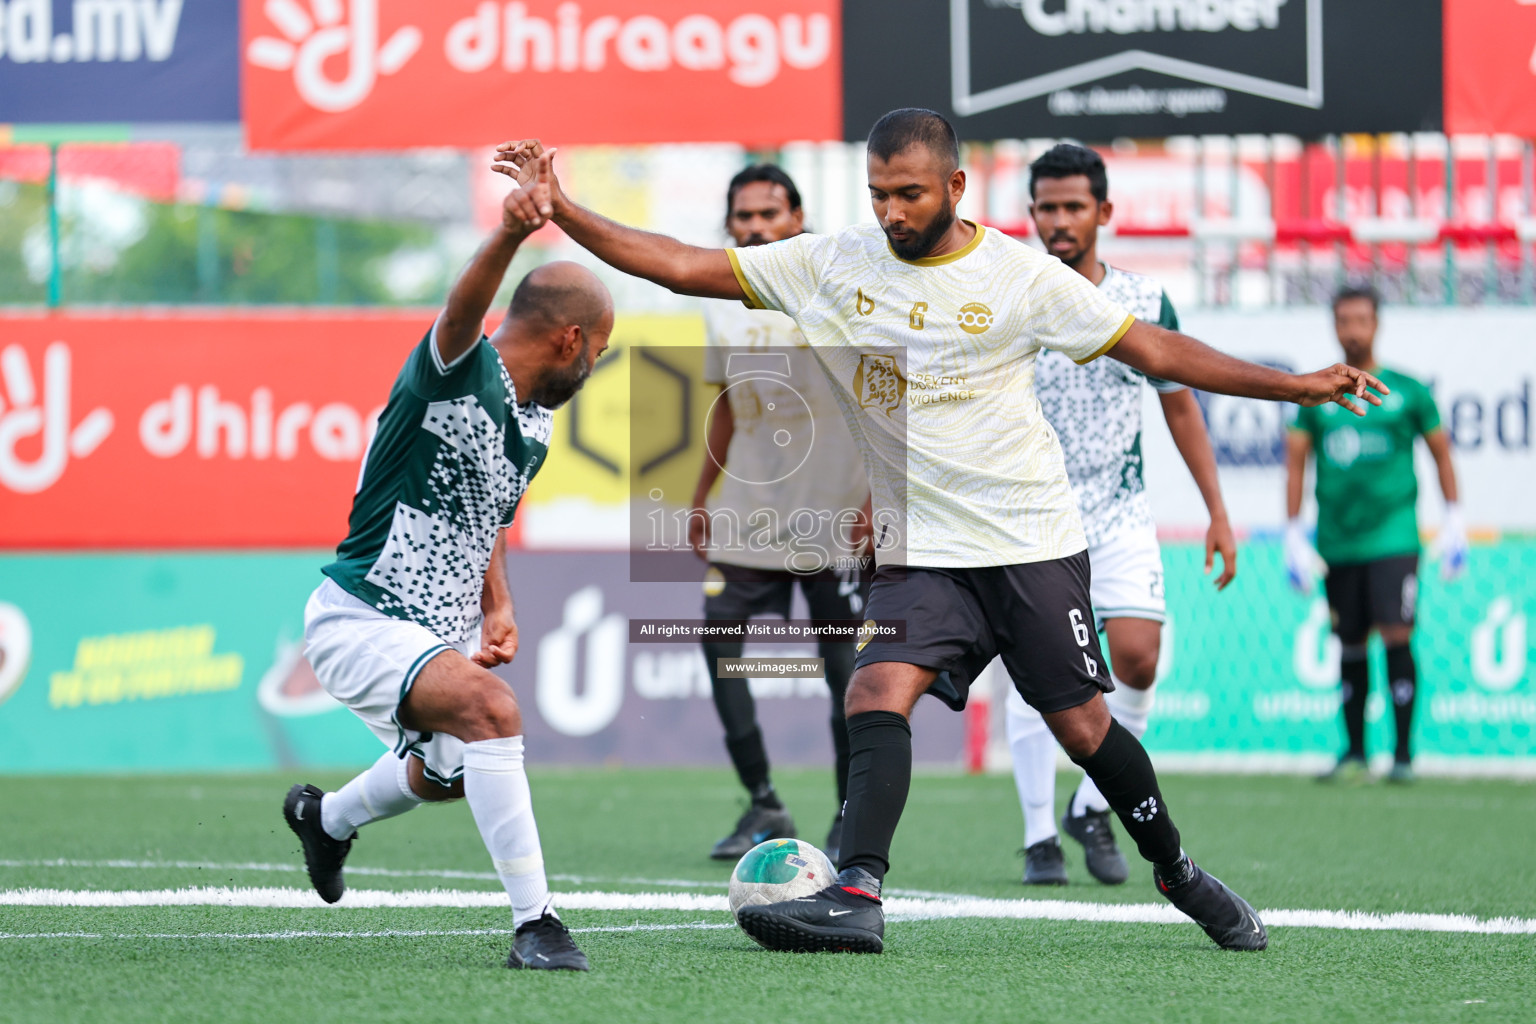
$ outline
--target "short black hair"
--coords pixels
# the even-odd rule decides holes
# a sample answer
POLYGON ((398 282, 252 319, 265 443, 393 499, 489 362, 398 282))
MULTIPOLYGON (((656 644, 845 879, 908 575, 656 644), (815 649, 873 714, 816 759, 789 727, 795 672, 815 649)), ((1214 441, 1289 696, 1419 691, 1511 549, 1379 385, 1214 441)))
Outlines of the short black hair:
POLYGON ((955 130, 948 120, 936 112, 925 108, 901 108, 889 112, 880 118, 870 130, 867 143, 869 154, 883 161, 888 161, 911 146, 921 144, 945 162, 951 171, 960 166, 959 143, 955 130))
POLYGON ((529 322, 541 330, 554 330, 576 325, 588 332, 592 331, 611 305, 611 300, 602 284, 588 271, 578 269, 573 272, 570 264, 559 261, 533 268, 515 287, 508 311, 512 318, 529 322))
POLYGON ((1061 143, 1054 146, 1030 164, 1030 194, 1033 199, 1037 182, 1042 179, 1061 179, 1082 175, 1088 178, 1090 190, 1096 201, 1102 203, 1108 200, 1108 184, 1105 164, 1101 156, 1093 150, 1083 146, 1069 143, 1061 143))
POLYGON ((728 187, 726 219, 730 218, 736 194, 748 184, 763 182, 784 187, 791 210, 800 210, 802 206, 801 196, 792 178, 778 165, 770 163, 761 163, 744 168, 733 177, 728 187))
POLYGON ((1332 309, 1336 313, 1340 305, 1345 302, 1356 299, 1363 299, 1369 301, 1375 314, 1379 316, 1381 299, 1378 291, 1370 285, 1346 285, 1337 292, 1332 301, 1332 309))

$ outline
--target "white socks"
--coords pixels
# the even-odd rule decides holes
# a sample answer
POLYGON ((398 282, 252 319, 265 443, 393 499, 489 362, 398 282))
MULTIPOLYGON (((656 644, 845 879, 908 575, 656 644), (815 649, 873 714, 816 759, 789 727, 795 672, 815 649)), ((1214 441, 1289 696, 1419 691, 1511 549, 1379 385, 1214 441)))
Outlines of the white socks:
MULTIPOLYGON (((1105 696, 1106 703, 1116 721, 1139 740, 1147 730, 1149 717, 1155 698, 1155 684, 1145 690, 1137 690, 1116 679, 1116 689, 1105 696)), ((1104 812, 1110 810, 1107 802, 1091 779, 1085 775, 1073 798, 1071 812, 1073 816, 1079 816, 1087 811, 1104 812)))
POLYGON ((537 828, 532 810, 530 788, 524 768, 524 742, 522 736, 468 742, 464 748, 464 787, 466 798, 496 870, 512 902, 514 928, 552 911, 537 828))
POLYGON ((337 791, 324 796, 321 806, 321 823, 326 833, 338 841, 351 837, 358 828, 371 822, 403 814, 425 801, 412 792, 409 785, 407 760, 387 751, 375 764, 337 791))
POLYGON ((1057 826, 1054 814, 1054 798, 1057 743, 1039 712, 1026 704, 1010 685, 1006 701, 1006 733, 1012 756, 1014 775, 1025 822, 1024 844, 1026 848, 1057 835, 1057 826))

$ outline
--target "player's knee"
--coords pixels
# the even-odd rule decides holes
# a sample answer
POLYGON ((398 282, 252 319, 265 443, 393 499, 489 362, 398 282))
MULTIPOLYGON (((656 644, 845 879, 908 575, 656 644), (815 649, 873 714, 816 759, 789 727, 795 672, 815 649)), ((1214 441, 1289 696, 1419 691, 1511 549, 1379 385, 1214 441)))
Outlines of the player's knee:
POLYGON ((461 731, 457 738, 469 742, 521 735, 523 726, 519 707, 511 690, 497 678, 486 673, 489 678, 477 686, 467 695, 459 718, 461 731))
POLYGON ((1056 739, 1066 753, 1075 760, 1089 757, 1099 749, 1109 728, 1111 717, 1102 698, 1096 697, 1087 703, 1058 712, 1049 713, 1043 716, 1056 739))
POLYGON ((865 672, 857 672, 847 686, 844 698, 844 710, 847 717, 872 711, 901 709, 892 706, 892 698, 889 687, 874 674, 865 672))
POLYGON ((1155 681, 1158 661, 1158 651, 1156 647, 1150 648, 1138 648, 1121 652, 1114 665, 1114 674, 1117 679, 1133 689, 1144 690, 1152 686, 1155 681))
POLYGON ((440 802, 464 798, 463 779, 457 779, 445 786, 426 777, 421 760, 413 757, 409 763, 409 782, 412 792, 418 797, 427 802, 440 802))
POLYGON ((1378 630, 1383 646, 1390 648, 1408 644, 1411 640, 1413 629, 1411 625, 1401 624, 1381 625, 1378 630))

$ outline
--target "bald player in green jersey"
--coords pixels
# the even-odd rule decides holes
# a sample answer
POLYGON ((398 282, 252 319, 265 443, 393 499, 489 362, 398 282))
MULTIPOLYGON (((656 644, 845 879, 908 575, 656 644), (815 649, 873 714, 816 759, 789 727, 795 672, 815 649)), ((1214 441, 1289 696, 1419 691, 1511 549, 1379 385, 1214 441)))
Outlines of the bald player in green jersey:
POLYGON ((1446 506, 1440 542, 1442 576, 1450 580, 1465 570, 1467 547, 1449 441, 1430 390, 1417 379, 1378 364, 1374 351, 1380 300, 1372 289, 1351 288, 1340 291, 1333 304, 1336 333, 1348 364, 1377 376, 1391 392, 1366 418, 1334 416, 1327 407, 1300 408, 1288 436, 1286 566, 1292 584, 1306 594, 1314 591, 1317 560, 1326 565, 1325 588, 1334 630, 1341 643, 1342 710, 1348 746, 1338 764, 1324 778, 1361 777, 1366 771, 1365 710, 1369 689, 1368 636, 1375 629, 1386 649, 1386 664, 1396 730, 1395 760, 1388 779, 1402 783, 1412 779, 1411 733, 1418 678, 1411 645, 1417 595, 1420 540, 1416 511, 1418 488, 1414 462, 1415 441, 1422 436, 1436 464, 1446 506), (1317 550, 1308 545, 1300 520, 1306 461, 1316 454, 1317 550))

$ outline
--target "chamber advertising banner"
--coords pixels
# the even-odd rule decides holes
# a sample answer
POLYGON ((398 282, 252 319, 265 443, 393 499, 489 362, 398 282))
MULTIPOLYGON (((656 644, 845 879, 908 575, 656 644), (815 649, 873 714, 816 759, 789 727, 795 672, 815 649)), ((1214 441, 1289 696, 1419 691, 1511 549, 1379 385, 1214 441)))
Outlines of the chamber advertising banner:
POLYGON ((1441 5, 1438 0, 941 0, 904 7, 899 18, 883 0, 846 0, 844 7, 844 125, 850 139, 861 139, 881 113, 902 106, 927 106, 952 117, 963 139, 1073 137, 1090 140, 1184 134, 1375 132, 1440 129, 1441 5))
POLYGON ((1456 133, 1507 133, 1527 137, 1536 136, 1536 6, 1523 0, 1451 0, 1444 5, 1445 131, 1456 133))
POLYGON ((840 5, 834 0, 776 0, 772 3, 731 0, 512 0, 310 0, 240 0, 244 107, 249 143, 257 149, 383 149, 420 146, 479 146, 510 138, 538 135, 552 142, 612 144, 730 141, 752 145, 841 137, 840 5))
POLYGON ((143 122, 231 122, 239 120, 238 8, 231 0, 0 0, 0 123, 143 122))

